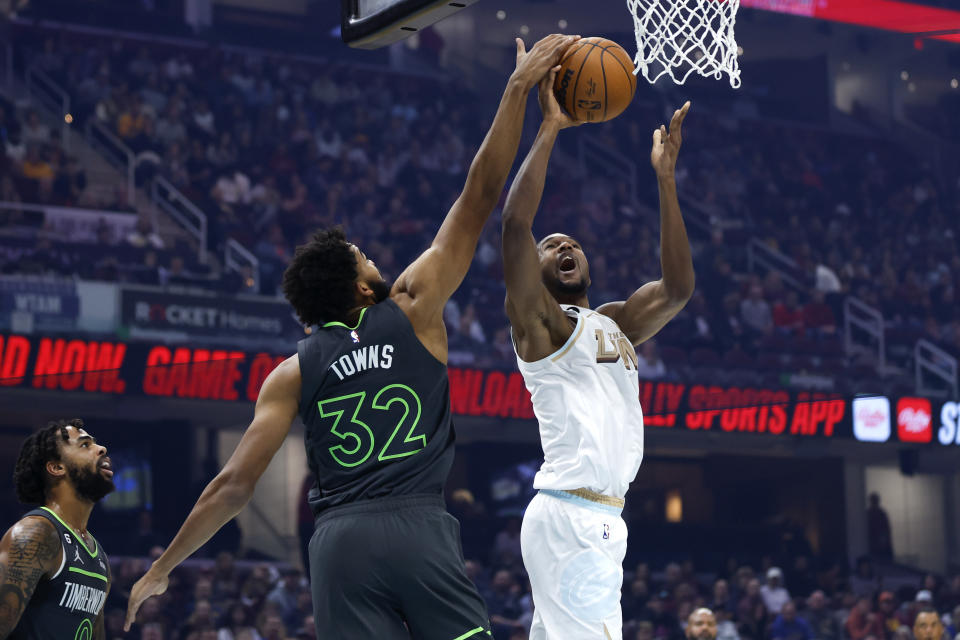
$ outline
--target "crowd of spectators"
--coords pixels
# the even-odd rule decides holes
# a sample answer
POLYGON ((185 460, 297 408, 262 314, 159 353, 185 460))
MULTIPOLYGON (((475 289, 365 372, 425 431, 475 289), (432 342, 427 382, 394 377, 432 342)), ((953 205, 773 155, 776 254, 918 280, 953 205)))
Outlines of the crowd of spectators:
MULTIPOLYGON (((945 635, 935 640, 955 640, 960 634, 960 575, 882 578, 871 560, 863 557, 850 575, 835 565, 820 567, 809 556, 784 557, 782 570, 770 556, 753 565, 731 557, 723 566, 697 566, 681 559, 654 565, 645 560, 625 568, 622 597, 624 640, 684 640, 689 614, 703 606, 715 612, 719 640, 915 640, 911 631, 919 611, 936 611, 941 617, 945 635)), ((149 560, 126 556, 113 561, 113 584, 106 608, 107 639, 128 638, 139 640, 286 640, 315 638, 309 580, 299 568, 285 564, 235 559, 233 552, 220 551, 213 560, 196 560, 172 572, 168 592, 143 604, 131 633, 121 632, 131 584, 146 570, 149 560)), ((467 571, 487 603, 494 637, 506 640, 527 640, 534 605, 520 555, 519 518, 503 518, 500 530, 482 540, 463 539, 467 571)), ((466 526, 470 516, 454 510, 466 526)), ((162 548, 154 547, 150 555, 155 558, 162 548)))
MULTIPOLYGON (((77 121, 96 120, 137 152, 139 180, 162 174, 210 216, 210 248, 218 251, 229 236, 252 250, 260 262, 260 292, 272 295, 295 245, 313 228, 340 223, 390 277, 427 245, 440 218, 459 193, 467 169, 492 116, 493 100, 481 100, 454 80, 389 74, 350 66, 275 59, 261 54, 65 35, 41 37, 31 31, 20 38, 21 55, 66 87, 73 97, 77 121)), ((691 224, 698 278, 698 290, 686 309, 643 354, 644 376, 669 377, 685 366, 712 366, 721 361, 773 372, 784 368, 829 373, 850 364, 839 357, 844 295, 853 295, 884 313, 891 344, 911 345, 923 336, 960 355, 960 310, 954 283, 960 280, 958 185, 941 185, 933 170, 882 137, 851 136, 720 114, 694 106, 687 124, 677 179, 686 211, 707 221, 713 231, 701 236, 691 224), (775 272, 763 275, 748 270, 745 242, 752 237, 787 257, 787 282, 775 272)), ((642 207, 637 205, 624 182, 554 162, 538 224, 540 231, 563 229, 580 239, 590 257, 592 305, 627 296, 638 285, 659 276, 656 192, 640 161, 642 207)), ((514 358, 503 319, 497 214, 482 237, 473 269, 447 311, 453 364, 502 365, 514 358)), ((572 131, 570 145, 583 135, 633 158, 644 158, 651 128, 681 99, 668 93, 645 97, 613 123, 572 131)), ((188 258, 182 276, 190 284, 240 291, 251 291, 251 272, 213 279, 188 258)), ((169 280, 153 274, 156 263, 173 272, 175 257, 142 251, 134 269, 115 269, 118 280, 141 277, 162 284, 169 280)))

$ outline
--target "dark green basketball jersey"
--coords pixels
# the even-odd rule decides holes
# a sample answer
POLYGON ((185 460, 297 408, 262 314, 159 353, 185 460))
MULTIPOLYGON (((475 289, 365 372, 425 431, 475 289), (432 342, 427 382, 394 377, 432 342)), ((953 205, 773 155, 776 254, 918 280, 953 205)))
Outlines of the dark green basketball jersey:
POLYGON ((93 536, 89 535, 91 546, 87 546, 82 539, 51 510, 41 507, 25 515, 45 517, 56 528, 63 550, 63 561, 55 575, 49 579, 41 579, 24 611, 18 624, 10 636, 10 640, 89 640, 93 637, 94 623, 104 606, 109 578, 108 559, 93 536))
POLYGON ((454 456, 454 431, 452 425, 447 368, 422 345, 405 313, 390 299, 364 309, 355 327, 330 322, 297 345, 302 381, 300 415, 306 427, 305 441, 308 464, 318 482, 308 497, 316 515, 328 507, 375 498, 423 493, 441 494, 454 456))

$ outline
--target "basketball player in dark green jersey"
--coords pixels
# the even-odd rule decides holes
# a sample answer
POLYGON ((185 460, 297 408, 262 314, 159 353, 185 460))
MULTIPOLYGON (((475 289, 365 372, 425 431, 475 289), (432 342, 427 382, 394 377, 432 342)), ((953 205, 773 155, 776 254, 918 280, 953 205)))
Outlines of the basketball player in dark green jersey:
POLYGON ((109 565, 105 552, 87 529, 88 520, 95 503, 114 489, 112 468, 106 449, 84 430, 82 420, 51 422, 45 429, 28 437, 21 450, 14 472, 15 488, 20 502, 37 506, 9 529, 0 541, 0 640, 101 640, 105 638, 103 608, 110 585, 109 565))
POLYGON ((378 639, 463 640, 489 636, 489 621, 485 605, 465 573, 457 521, 445 511, 441 494, 453 459, 453 433, 446 366, 448 345, 442 310, 470 267, 481 231, 500 196, 518 148, 528 93, 555 67, 576 36, 551 35, 537 43, 528 54, 517 40, 517 65, 504 92, 494 121, 470 168, 463 191, 440 226, 432 244, 389 286, 369 258, 337 229, 321 231, 297 251, 282 283, 286 296, 305 325, 323 325, 266 379, 257 401, 254 419, 226 466, 205 490, 170 546, 132 590, 126 625, 131 624, 142 601, 166 590, 168 573, 197 549, 249 501, 257 481, 288 434, 297 414, 304 422, 308 465, 318 481, 308 499, 318 520, 308 551, 317 637, 326 640, 378 639))

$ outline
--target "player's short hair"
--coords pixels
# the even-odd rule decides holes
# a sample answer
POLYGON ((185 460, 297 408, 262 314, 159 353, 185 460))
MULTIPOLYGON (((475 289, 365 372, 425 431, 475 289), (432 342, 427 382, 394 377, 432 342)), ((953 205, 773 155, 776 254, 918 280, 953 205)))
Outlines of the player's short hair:
POLYGON ((13 478, 17 497, 21 503, 31 505, 43 505, 46 501, 46 493, 49 485, 45 466, 49 461, 60 461, 60 443, 69 442, 68 425, 82 430, 84 423, 78 418, 52 421, 44 428, 30 435, 22 445, 15 467, 13 478))
POLYGON ((344 321, 350 310, 356 303, 354 284, 358 275, 356 257, 340 227, 317 231, 307 243, 297 247, 292 261, 283 276, 282 288, 285 296, 302 322, 309 326, 332 321, 344 321))

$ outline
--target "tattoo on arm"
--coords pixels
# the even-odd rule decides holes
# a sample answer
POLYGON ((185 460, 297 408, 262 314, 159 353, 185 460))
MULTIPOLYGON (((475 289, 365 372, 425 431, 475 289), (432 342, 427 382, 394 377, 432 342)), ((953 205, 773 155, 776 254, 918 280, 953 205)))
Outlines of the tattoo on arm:
POLYGON ((16 524, 4 537, 0 544, 0 638, 7 638, 16 626, 32 595, 39 581, 55 564, 59 556, 60 550, 59 538, 51 525, 36 518, 27 518, 16 524))

